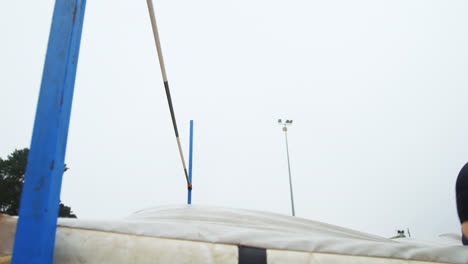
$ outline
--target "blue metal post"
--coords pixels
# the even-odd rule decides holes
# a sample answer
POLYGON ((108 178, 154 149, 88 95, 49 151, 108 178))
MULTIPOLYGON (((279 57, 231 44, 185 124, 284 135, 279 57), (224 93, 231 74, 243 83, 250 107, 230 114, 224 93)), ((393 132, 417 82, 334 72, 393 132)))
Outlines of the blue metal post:
POLYGON ((36 114, 22 194, 13 252, 12 263, 52 263, 58 213, 59 209, 61 187, 67 139, 74 87, 84 15, 86 0, 56 0, 54 10, 48 44, 36 114))
MULTIPOLYGON (((189 180, 192 185, 193 185, 192 180, 192 162, 193 144, 193 120, 190 120, 190 136, 189 155, 189 180)), ((188 192, 188 204, 191 204, 192 190, 193 189, 189 189, 188 192)))

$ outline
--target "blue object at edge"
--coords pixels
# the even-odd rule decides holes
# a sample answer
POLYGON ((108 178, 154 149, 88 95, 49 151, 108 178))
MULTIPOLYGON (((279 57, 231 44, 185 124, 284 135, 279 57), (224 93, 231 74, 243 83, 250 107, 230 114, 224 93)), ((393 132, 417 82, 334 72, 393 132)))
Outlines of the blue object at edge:
MULTIPOLYGON (((193 144, 193 120, 190 120, 190 135, 189 154, 189 180, 192 185, 192 162, 193 144)), ((188 204, 191 204, 192 192, 192 191, 190 188, 188 191, 188 204)))
POLYGON ((11 263, 52 263, 59 206, 63 170, 75 79, 85 10, 86 0, 57 0, 55 3, 42 79, 35 120, 22 193, 18 220, 11 263))

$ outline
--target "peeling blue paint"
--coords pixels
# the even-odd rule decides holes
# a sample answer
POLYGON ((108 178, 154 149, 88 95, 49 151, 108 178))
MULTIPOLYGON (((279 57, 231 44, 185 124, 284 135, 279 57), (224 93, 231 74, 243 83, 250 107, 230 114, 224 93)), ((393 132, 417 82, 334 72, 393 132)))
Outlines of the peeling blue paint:
POLYGON ((48 44, 35 120, 22 194, 12 259, 11 263, 40 263, 44 264, 52 263, 57 220, 59 208, 63 168, 76 72, 85 8, 86 0, 56 0, 54 10, 48 44))

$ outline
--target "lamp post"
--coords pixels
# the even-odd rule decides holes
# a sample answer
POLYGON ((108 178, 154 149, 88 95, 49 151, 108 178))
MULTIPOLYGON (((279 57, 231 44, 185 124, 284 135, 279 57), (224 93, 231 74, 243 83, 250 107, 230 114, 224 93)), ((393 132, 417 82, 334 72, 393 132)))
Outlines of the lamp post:
POLYGON ((293 193, 292 183, 290 165, 289 152, 288 147, 287 128, 288 125, 292 125, 293 120, 285 120, 283 123, 282 119, 278 119, 278 124, 282 126, 282 129, 285 133, 286 150, 287 154, 288 168, 289 175, 290 191, 291 200, 292 216, 295 216, 294 202, 293 193))

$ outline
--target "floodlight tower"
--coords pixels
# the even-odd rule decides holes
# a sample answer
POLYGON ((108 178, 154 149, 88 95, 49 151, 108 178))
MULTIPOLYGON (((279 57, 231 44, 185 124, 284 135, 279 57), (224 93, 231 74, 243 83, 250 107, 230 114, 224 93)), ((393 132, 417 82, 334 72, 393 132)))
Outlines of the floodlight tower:
POLYGON ((292 125, 293 121, 294 120, 285 120, 283 123, 282 119, 278 119, 278 124, 282 126, 282 129, 285 133, 285 137, 287 156, 288 166, 289 178, 290 188, 291 204, 292 212, 292 216, 295 216, 294 202, 293 195, 292 181, 291 176, 290 163, 288 145, 287 130, 287 126, 290 125, 292 125))

